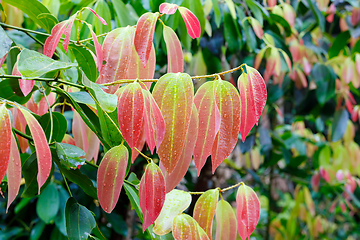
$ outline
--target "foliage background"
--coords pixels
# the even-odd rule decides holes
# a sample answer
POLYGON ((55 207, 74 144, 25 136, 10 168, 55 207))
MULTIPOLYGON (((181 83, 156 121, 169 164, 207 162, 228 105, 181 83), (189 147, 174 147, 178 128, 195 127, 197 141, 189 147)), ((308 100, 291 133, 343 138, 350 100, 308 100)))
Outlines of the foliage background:
MULTIPOLYGON (((165 23, 177 32, 185 52, 185 71, 191 75, 200 75, 219 72, 238 66, 244 62, 259 69, 264 76, 268 87, 268 101, 259 126, 254 128, 244 143, 240 139, 232 154, 217 170, 214 177, 211 173, 211 163, 207 162, 199 178, 196 178, 195 166, 191 166, 180 187, 192 191, 201 191, 217 187, 224 187, 242 181, 254 187, 261 200, 261 215, 259 224, 252 237, 259 239, 360 239, 359 215, 360 193, 358 182, 360 154, 357 116, 359 112, 360 60, 360 7, 358 1, 301 0, 285 1, 227 0, 223 1, 211 0, 179 0, 171 2, 188 7, 200 20, 202 32, 201 39, 191 40, 179 13, 165 17, 165 23), (291 63, 291 70, 287 63, 287 55, 291 63), (313 181, 320 175, 320 182, 313 181)), ((52 191, 47 191, 38 197, 18 198, 6 215, 6 199, 0 199, 0 239, 65 239, 62 214, 68 196, 60 173, 55 169, 53 179, 50 184, 52 191), (47 209, 59 208, 56 219, 45 224, 47 209)), ((56 0, 41 1, 59 21, 67 19, 76 11, 85 6, 91 7, 109 23, 103 27, 92 14, 84 13, 81 18, 94 25, 97 35, 121 26, 134 25, 140 15, 148 11, 156 12, 163 1, 159 0, 126 1, 56 0)), ((141 225, 123 190, 117 206, 112 214, 107 214, 102 211, 97 202, 90 198, 78 185, 71 183, 70 188, 76 199, 94 213, 98 226, 93 232, 94 236, 101 238, 100 231, 108 239, 151 239, 141 233, 141 225)), ((36 30, 37 26, 27 15, 3 1, 1 19, 5 24, 36 30)), ((166 73, 166 48, 161 36, 162 26, 157 24, 154 41, 156 52, 156 78, 166 73)), ((17 45, 37 50, 43 47, 24 32, 7 28, 6 32, 17 45)), ((10 73, 18 53, 16 49, 12 51, 1 71, 10 73)), ((146 160, 139 156, 131 170, 141 177, 146 160)), ((90 166, 82 166, 81 171, 95 183, 97 171, 90 166)), ((9 83, 3 80, 0 84, 0 97, 8 97, 9 83)), ((67 107, 64 115, 68 123, 67 132, 71 133, 72 112, 67 107)), ((81 27, 80 39, 90 38, 90 31, 85 27, 81 27)), ((226 80, 235 83, 240 71, 230 75, 224 75, 226 80)), ((224 195, 230 202, 235 200, 235 192, 230 191, 224 195)), ((31 34, 40 41, 45 42, 45 36, 31 34)), ((1 185, 6 197, 6 180, 1 185)), ((67 76, 76 78, 76 72, 69 72, 67 76)), ((30 156, 26 153, 20 156, 24 161, 30 156)), ((73 30, 71 39, 76 40, 76 34, 73 30)), ((195 87, 200 86, 201 82, 196 80, 195 87)), ((104 153, 100 150, 99 159, 104 153)), ((151 154, 144 148, 146 155, 151 154)))

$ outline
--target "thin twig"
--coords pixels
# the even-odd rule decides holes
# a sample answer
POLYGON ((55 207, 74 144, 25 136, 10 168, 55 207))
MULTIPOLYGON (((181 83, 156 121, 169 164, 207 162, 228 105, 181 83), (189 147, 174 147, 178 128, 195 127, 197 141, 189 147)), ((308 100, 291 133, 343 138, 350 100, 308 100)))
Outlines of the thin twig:
POLYGON ((60 169, 59 167, 60 172, 65 183, 67 189, 70 196, 71 197, 73 197, 71 191, 67 182, 66 178, 60 169))
POLYGON ((152 159, 144 154, 139 150, 135 147, 133 148, 142 156, 146 159, 149 164, 152 160, 152 159))
MULTIPOLYGON (((93 38, 86 38, 88 39, 80 40, 79 42, 80 44, 85 42, 93 40, 93 38)), ((104 33, 96 36, 97 38, 105 36, 109 33, 107 32, 108 33, 104 33)))
POLYGON ((220 192, 224 192, 232 189, 237 187, 241 185, 245 185, 243 184, 245 183, 241 182, 240 183, 233 185, 224 189, 220 190, 220 192))
POLYGON ((12 128, 13 131, 18 135, 22 137, 31 141, 33 141, 33 138, 30 136, 24 133, 23 133, 17 129, 16 128, 12 128))
POLYGON ((98 168, 99 166, 89 161, 85 160, 85 163, 90 165, 91 166, 95 168, 98 168))

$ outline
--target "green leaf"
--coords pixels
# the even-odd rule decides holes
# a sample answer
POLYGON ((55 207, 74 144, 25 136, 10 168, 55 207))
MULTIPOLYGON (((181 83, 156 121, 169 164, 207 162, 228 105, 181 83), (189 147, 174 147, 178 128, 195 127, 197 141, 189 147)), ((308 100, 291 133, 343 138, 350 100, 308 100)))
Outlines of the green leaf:
MULTIPOLYGON (((25 186, 21 196, 23 198, 28 198, 36 196, 38 192, 38 185, 37 180, 38 168, 37 163, 36 152, 33 152, 28 158, 25 162, 22 167, 22 174, 25 180, 25 186)), ((49 177, 46 181, 41 188, 41 191, 43 191, 49 183, 51 178, 52 177, 49 177)), ((52 175, 54 169, 53 166, 49 175, 49 176, 53 176, 52 175)))
POLYGON ((325 18, 321 11, 319 10, 315 1, 311 0, 307 0, 307 2, 312 12, 315 17, 318 24, 322 32, 325 32, 325 18))
MULTIPOLYGON (((103 17, 107 24, 108 25, 104 25, 97 19, 95 19, 94 24, 95 28, 95 32, 98 34, 106 33, 111 31, 111 13, 108 5, 106 1, 102 0, 98 0, 94 8, 94 9, 99 16, 103 17)), ((103 38, 100 38, 99 40, 101 44, 103 40, 103 38)))
POLYGON ((65 176, 68 180, 78 185, 86 194, 95 199, 97 199, 97 191, 92 182, 88 177, 81 172, 78 168, 74 169, 67 169, 62 166, 58 157, 57 156, 57 152, 56 154, 55 149, 51 149, 54 162, 55 162, 59 169, 65 176))
POLYGON ((108 117, 101 108, 100 108, 98 104, 96 110, 97 108, 100 124, 101 130, 103 138, 109 143, 111 147, 112 147, 120 145, 123 140, 123 138, 121 134, 118 129, 118 118, 118 114, 116 109, 114 112, 108 113, 108 117), (113 121, 113 122, 109 119, 109 116, 113 121), (112 123, 114 122, 117 126, 116 126, 112 123))
POLYGON ((52 15, 50 15, 54 18, 44 17, 38 16, 45 13, 50 14, 51 14, 49 10, 39 1, 35 0, 3 0, 3 2, 7 3, 19 9, 29 16, 31 19, 41 27, 45 29, 48 33, 50 33, 52 28, 58 23, 57 19, 52 15))
POLYGON ((341 50, 347 45, 348 41, 349 40, 351 36, 349 31, 344 31, 346 32, 343 32, 338 35, 337 36, 334 41, 328 52, 329 54, 329 59, 334 57, 338 56, 341 50))
POLYGON ((224 35, 225 39, 228 44, 228 47, 231 52, 236 52, 239 48, 241 42, 240 41, 239 36, 236 30, 237 26, 235 25, 233 20, 230 14, 228 13, 224 13, 224 35))
POLYGON ((19 96, 13 91, 12 84, 14 81, 14 79, 5 79, 0 82, 0 97, 6 99, 10 101, 16 102, 20 104, 25 104, 30 98, 32 94, 28 94, 25 98, 22 94, 22 96, 19 96))
POLYGON ((75 199, 71 197, 67 201, 65 209, 66 227, 68 238, 71 240, 87 239, 91 232, 94 227, 96 227, 96 223, 94 217, 90 211, 85 207, 77 203, 75 199))
POLYGON ((68 169, 72 168, 76 168, 79 165, 83 165, 85 162, 85 152, 81 149, 79 147, 64 143, 55 143, 55 145, 58 157, 60 160, 61 164, 62 164, 68 169))
POLYGON ((29 240, 38 240, 41 236, 45 228, 46 224, 42 221, 40 219, 40 222, 39 220, 31 230, 29 240))
MULTIPOLYGON (((245 34, 246 38, 246 43, 250 52, 253 52, 256 48, 257 47, 255 34, 254 34, 253 30, 249 27, 249 24, 247 20, 242 24, 243 30, 242 32, 245 34)), ((236 8, 240 19, 241 19, 241 22, 245 17, 246 19, 246 16, 244 12, 241 8, 237 6, 236 8)))
POLYGON ((123 185, 127 195, 130 201, 132 208, 135 209, 136 212, 141 222, 143 221, 143 215, 140 206, 139 199, 138 190, 137 190, 132 186, 131 185, 124 182, 124 185, 123 185))
POLYGON ((94 59, 92 55, 86 48, 79 46, 74 46, 70 45, 69 48, 71 50, 75 57, 78 64, 81 69, 85 74, 90 81, 95 82, 96 82, 98 75, 98 73, 96 65, 94 59))
MULTIPOLYGON (((61 113, 57 112, 52 112, 53 118, 53 131, 52 140, 60 143, 65 135, 67 128, 67 121, 66 119, 61 113)), ((47 114, 42 115, 40 120, 40 124, 42 127, 44 131, 47 138, 48 139, 49 139, 51 130, 50 113, 45 113, 47 114)))
POLYGON ((282 25, 283 29, 284 28, 286 36, 288 37, 290 36, 292 32, 291 27, 289 24, 283 17, 276 14, 274 14, 270 13, 270 19, 269 17, 270 21, 268 21, 272 24, 278 23, 278 24, 282 25))
POLYGON ((215 17, 215 23, 218 28, 220 27, 221 21, 221 14, 218 3, 218 0, 212 0, 214 13, 215 17))
POLYGON ((328 66, 317 63, 313 66, 313 67, 311 71, 311 76, 313 80, 314 80, 317 87, 316 91, 316 95, 319 102, 322 105, 334 96, 335 96, 335 84, 336 76, 332 68, 328 67, 328 66))
POLYGON ((129 11, 123 1, 113 1, 113 6, 119 21, 119 26, 121 27, 125 27, 129 25, 132 26, 132 25, 136 25, 137 19, 134 18, 129 11))
POLYGON ((69 198, 70 197, 68 193, 63 187, 59 186, 58 190, 59 192, 59 197, 60 201, 58 214, 54 220, 56 226, 61 233, 60 235, 64 235, 65 236, 67 235, 66 230, 65 213, 65 209, 66 203, 69 198))
POLYGON ((13 41, 8 37, 6 33, 0 25, 0 58, 4 57, 9 51, 11 47, 13 41))
POLYGON ((30 78, 39 77, 49 72, 56 70, 60 70, 67 69, 78 65, 74 63, 68 63, 64 62, 56 61, 36 51, 25 49, 20 53, 18 65, 18 69, 24 78, 30 78))
POLYGON ((55 218, 58 212, 60 203, 59 194, 54 183, 50 183, 41 193, 38 199, 36 207, 36 211, 38 215, 41 220, 48 224, 55 218))
POLYGON ((256 3, 256 1, 252 0, 245 0, 246 5, 249 7, 256 20, 258 20, 260 23, 262 27, 263 25, 263 18, 261 9, 256 3))
POLYGON ((92 89, 94 94, 100 105, 106 112, 112 112, 116 109, 117 105, 117 97, 116 95, 107 93, 102 90, 99 84, 94 83, 89 81, 84 75, 82 80, 84 85, 92 89))
POLYGON ((78 91, 80 92, 72 92, 68 93, 76 102, 85 104, 90 106, 94 108, 96 107, 95 101, 92 99, 88 92, 82 91, 78 91))
POLYGON ((332 124, 332 130, 331 141, 335 142, 341 139, 345 132, 347 127, 347 123, 349 118, 349 115, 347 111, 348 110, 342 109, 339 110, 335 112, 334 120, 332 124))

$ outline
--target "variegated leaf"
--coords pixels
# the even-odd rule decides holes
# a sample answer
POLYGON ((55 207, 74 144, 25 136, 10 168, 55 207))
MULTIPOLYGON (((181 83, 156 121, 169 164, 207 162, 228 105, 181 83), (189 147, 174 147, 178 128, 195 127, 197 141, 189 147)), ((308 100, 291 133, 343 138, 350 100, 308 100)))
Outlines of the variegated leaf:
MULTIPOLYGON (((32 80, 19 79, 19 85, 21 90, 25 97, 26 96, 32 91, 32 90, 35 83, 35 82, 36 81, 32 80)), ((20 72, 18 70, 18 61, 16 61, 13 68, 12 75, 19 76, 21 76, 20 72)))
POLYGON ((237 234, 237 223, 235 214, 233 209, 229 203, 223 200, 221 200, 217 203, 216 212, 216 220, 217 226, 216 231, 216 235, 215 239, 218 240, 226 239, 229 240, 236 240, 237 234))
POLYGON ((1 104, 0 107, 0 130, 1 128, 0 135, 0 184, 3 179, 7 170, 10 156, 11 142, 11 126, 10 117, 7 109, 5 104, 1 104))
POLYGON ((177 240, 184 240, 182 239, 191 240, 207 240, 209 239, 206 233, 192 217, 186 214, 181 214, 174 218, 173 223, 172 230, 174 239, 177 240))
POLYGON ((191 38, 196 38, 200 37, 201 31, 200 23, 196 16, 188 9, 184 7, 178 7, 178 8, 185 23, 187 30, 187 31, 191 38))
POLYGON ((106 152, 99 166, 97 176, 97 193, 100 204, 104 211, 110 214, 115 207, 119 197, 124 180, 127 167, 128 160, 129 154, 127 149, 124 145, 120 145, 110 149, 110 150, 106 152))
POLYGON ((168 173, 172 173, 181 156, 185 143, 186 136, 189 126, 193 103, 193 86, 192 81, 189 75, 184 73, 168 73, 161 77, 156 84, 153 91, 154 98, 160 108, 160 109, 165 121, 165 136, 157 152, 163 165, 168 173))
POLYGON ((165 14, 174 14, 176 11, 178 7, 178 5, 169 3, 162 3, 161 5, 160 3, 159 9, 160 13, 165 14))
POLYGON ((183 54, 181 44, 176 34, 172 28, 165 26, 164 26, 163 30, 163 34, 166 45, 167 51, 168 67, 167 71, 168 73, 172 73, 183 72, 183 54))

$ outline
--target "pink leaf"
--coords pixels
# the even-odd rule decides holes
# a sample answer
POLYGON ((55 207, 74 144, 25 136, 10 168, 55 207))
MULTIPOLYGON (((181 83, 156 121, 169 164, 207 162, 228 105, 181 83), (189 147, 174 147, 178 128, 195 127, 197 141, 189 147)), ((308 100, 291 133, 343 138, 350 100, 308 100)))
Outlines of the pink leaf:
POLYGON ((11 148, 11 126, 10 117, 7 109, 5 104, 1 104, 0 107, 0 130, 1 128, 0 135, 0 182, 2 181, 4 177, 7 170, 10 156, 11 152, 10 150, 11 148))
POLYGON ((242 239, 250 238, 250 236, 255 229, 260 217, 260 203, 258 198, 255 192, 249 187, 243 184, 238 188, 236 199, 237 209, 237 223, 238 231, 242 239))
POLYGON ((118 116, 120 129, 123 136, 125 140, 133 150, 139 138, 141 132, 141 128, 143 123, 144 109, 144 99, 141 86, 136 82, 127 85, 121 93, 118 99, 118 105, 117 103, 118 111, 118 116))
POLYGON ((106 152, 99 166, 97 176, 97 193, 100 204, 104 211, 110 214, 115 207, 120 195, 121 189, 124 181, 128 160, 128 150, 124 145, 120 145, 112 148, 106 152))
POLYGON ((6 212, 7 212, 9 207, 11 204, 15 199, 18 194, 20 188, 21 178, 21 161, 19 152, 15 138, 12 132, 11 133, 11 145, 9 162, 7 171, 8 191, 8 199, 6 212))
POLYGON ((184 240, 182 239, 191 240, 207 240, 209 239, 206 233, 192 217, 186 214, 181 214, 177 216, 173 219, 172 233, 175 240, 184 240))
POLYGON ((144 218, 143 225, 143 233, 147 228, 148 226, 154 222, 159 215, 163 206, 165 199, 165 183, 163 175, 159 167, 155 163, 151 162, 146 167, 145 172, 141 179, 139 189, 139 199, 140 207, 143 213, 144 218))
POLYGON ((214 93, 215 81, 210 81, 202 85, 198 90, 194 98, 194 102, 197 108, 199 115, 199 122, 198 137, 195 145, 194 154, 194 161, 199 175, 201 170, 205 163, 207 158, 211 153, 215 137, 220 128, 221 118, 219 110, 216 104, 214 93))
POLYGON ((3 57, 0 58, 0 69, 1 67, 5 61, 8 54, 7 52, 3 57))
POLYGON ((106 21, 100 16, 92 9, 88 7, 84 7, 86 8, 92 12, 101 22, 103 25, 107 25, 106 21))
POLYGON ((62 44, 66 53, 69 44, 71 32, 72 27, 77 14, 75 14, 72 16, 67 20, 61 22, 55 25, 51 31, 51 36, 46 39, 44 46, 44 55, 45 55, 51 58, 52 57, 61 38, 64 33, 65 37, 62 44))
POLYGON ((238 135, 240 128, 240 97, 235 87, 230 83, 220 79, 217 81, 215 81, 215 87, 214 91, 216 104, 219 110, 221 117, 220 127, 218 133, 216 134, 211 153, 212 161, 212 172, 214 173, 216 169, 221 163, 225 158, 229 156, 236 144, 238 139, 238 135))
POLYGON ((236 240, 237 234, 237 223, 235 214, 233 210, 233 209, 229 203, 223 200, 221 200, 217 203, 216 212, 216 223, 217 221, 216 235, 215 239, 218 240, 226 239, 229 240, 236 240))
POLYGON ((178 7, 176 4, 166 3, 162 3, 159 7, 159 9, 160 13, 165 14, 174 14, 176 11, 178 7))
POLYGON ((257 37, 260 39, 262 39, 263 35, 263 31, 262 27, 260 23, 257 19, 253 18, 251 18, 251 24, 257 37))
POLYGON ((169 192, 177 186, 186 174, 188 169, 191 162, 195 144, 197 139, 198 133, 199 121, 198 112, 195 105, 193 105, 192 110, 189 128, 186 135, 185 144, 179 161, 176 166, 176 171, 173 171, 170 175, 166 171, 160 162, 160 167, 165 177, 166 187, 166 192, 169 192))
MULTIPOLYGON (((32 91, 35 81, 33 80, 29 80, 19 79, 19 85, 21 90, 25 97, 26 96, 32 91)), ((18 61, 16 61, 13 68, 12 75, 19 76, 21 76, 20 72, 18 70, 18 61)))
MULTIPOLYGON (((23 115, 21 114, 19 109, 15 108, 11 108, 10 111, 12 112, 13 118, 13 127, 20 131, 21 132, 25 132, 26 125, 27 125, 26 121, 23 115)), ((20 148, 22 153, 25 153, 26 149, 29 147, 27 139, 24 138, 20 136, 17 136, 20 148)))
MULTIPOLYGON (((103 55, 102 48, 97 38, 97 37, 92 28, 92 25, 86 23, 91 33, 93 40, 95 48, 96 54, 96 64, 98 68, 98 70, 100 73, 102 68, 103 62, 103 55)), ((92 8, 91 10, 93 11, 92 8)))
POLYGON ((166 44, 168 59, 168 67, 167 71, 168 73, 173 72, 171 73, 183 72, 183 54, 180 41, 179 40, 176 34, 171 27, 164 26, 163 33, 164 39, 166 44))
POLYGON ((200 37, 201 31, 200 23, 196 16, 188 9, 184 7, 180 7, 178 8, 185 23, 187 30, 187 31, 191 38, 196 38, 200 37))
POLYGON ((136 26, 136 30, 134 40, 134 44, 135 48, 144 67, 145 67, 149 58, 152 45, 155 28, 155 27, 159 13, 152 13, 148 12, 148 13, 143 14, 139 19, 136 26))
POLYGON ((27 123, 34 141, 35 148, 36 152, 38 167, 38 174, 37 178, 38 182, 38 189, 39 193, 42 186, 50 175, 52 164, 52 158, 45 134, 43 130, 38 122, 32 114, 26 109, 19 105, 18 108, 22 113, 27 123))
POLYGON ((143 89, 142 92, 143 92, 144 100, 144 125, 146 136, 146 141, 148 145, 151 152, 152 154, 156 145, 158 148, 163 140, 165 133, 165 122, 160 110, 153 97, 149 91, 143 89))
POLYGON ((76 146, 75 140, 68 134, 65 134, 64 139, 63 137, 62 143, 66 143, 71 145, 76 146))
MULTIPOLYGON (((129 27, 115 29, 108 34, 105 39, 102 47, 103 55, 103 59, 106 63, 101 67, 100 75, 97 81, 100 84, 112 82, 126 77, 128 71, 133 44, 135 30, 134 27, 127 26, 129 27)), ((118 85, 113 85, 108 88, 107 93, 114 93, 118 89, 118 85)))
MULTIPOLYGON (((42 98, 41 99, 37 105, 34 100, 34 94, 30 99, 25 105, 25 107, 29 109, 32 112, 38 115, 43 115, 48 112, 48 106, 45 98, 44 97, 42 98)), ((56 94, 52 92, 47 96, 50 104, 51 106, 55 101, 56 94)))

